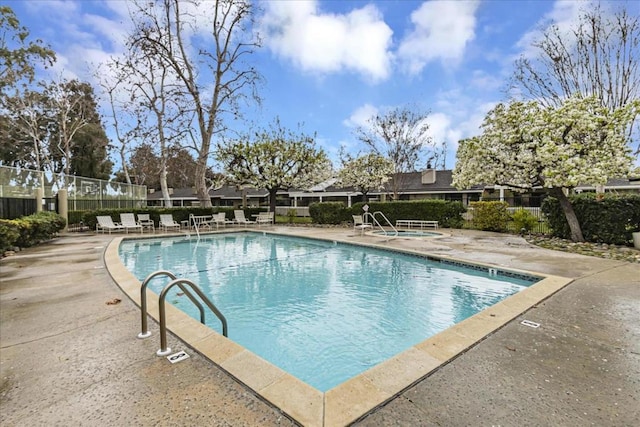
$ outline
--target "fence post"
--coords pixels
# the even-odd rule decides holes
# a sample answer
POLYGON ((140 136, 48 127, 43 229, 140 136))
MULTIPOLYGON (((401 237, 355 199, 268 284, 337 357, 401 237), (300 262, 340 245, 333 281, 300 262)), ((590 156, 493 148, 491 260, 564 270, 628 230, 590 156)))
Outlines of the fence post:
POLYGON ((66 225, 63 231, 68 231, 68 224, 69 220, 68 215, 68 196, 67 189, 60 189, 57 194, 58 199, 57 202, 58 210, 58 214, 62 216, 66 221, 66 225))

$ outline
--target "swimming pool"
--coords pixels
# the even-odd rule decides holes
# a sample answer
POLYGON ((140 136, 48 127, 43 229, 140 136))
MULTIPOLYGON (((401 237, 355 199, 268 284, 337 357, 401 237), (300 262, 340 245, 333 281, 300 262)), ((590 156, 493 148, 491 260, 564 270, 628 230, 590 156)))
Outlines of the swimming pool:
MULTIPOLYGON (((205 236, 199 240, 178 238, 125 241, 120 245, 120 257, 123 263, 140 281, 154 270, 167 269, 198 284, 225 315, 229 323, 229 338, 321 391, 325 391, 511 295, 525 288, 537 278, 517 275, 513 277, 483 268, 471 269, 411 255, 338 243, 257 233, 228 233, 205 236)), ((197 318, 192 305, 176 292, 167 299, 197 318)), ((167 280, 154 280, 150 285, 157 293, 167 280)), ((221 330, 217 319, 210 317, 212 329, 221 330)))

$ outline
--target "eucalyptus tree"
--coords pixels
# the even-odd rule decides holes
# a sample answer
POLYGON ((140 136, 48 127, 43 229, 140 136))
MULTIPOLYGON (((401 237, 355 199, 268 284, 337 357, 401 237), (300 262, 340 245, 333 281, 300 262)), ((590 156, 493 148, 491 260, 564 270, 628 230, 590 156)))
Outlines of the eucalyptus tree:
POLYGON ((172 86, 171 92, 162 94, 180 107, 180 114, 190 123, 187 129, 191 134, 197 162, 194 174, 194 183, 201 206, 211 206, 207 182, 208 163, 211 155, 214 135, 219 135, 225 131, 225 120, 239 118, 241 100, 259 100, 256 90, 260 77, 256 69, 245 61, 261 43, 253 27, 256 3, 248 0, 179 1, 175 0, 164 0, 152 3, 140 0, 133 3, 131 15, 135 28, 129 39, 129 48, 137 50, 153 64, 157 73, 163 73, 163 82, 172 86))
POLYGON ((429 163, 439 161, 438 153, 428 132, 429 128, 427 121, 428 114, 413 110, 407 107, 398 107, 384 113, 377 114, 368 120, 367 126, 361 126, 356 129, 355 135, 373 153, 388 158, 394 165, 393 193, 394 199, 398 198, 399 189, 403 187, 403 179, 404 173, 417 171, 419 162, 429 163))
POLYGON ((88 83, 75 80, 64 80, 46 84, 43 93, 48 107, 49 127, 49 154, 52 165, 52 171, 58 173, 63 172, 65 179, 74 174, 83 174, 88 177, 107 178, 110 174, 112 165, 108 158, 109 141, 104 130, 97 108, 97 104, 92 86, 88 83))
POLYGON ((457 153, 457 162, 453 174, 453 185, 460 189, 479 184, 497 184, 524 191, 539 187, 544 188, 559 200, 571 231, 571 238, 575 241, 584 241, 580 225, 565 191, 582 183, 605 184, 609 178, 623 176, 629 171, 632 161, 627 143, 628 128, 640 110, 640 100, 635 100, 613 110, 603 106, 596 97, 583 98, 576 96, 566 100, 559 106, 542 106, 534 101, 499 104, 487 114, 482 126, 482 135, 461 141, 457 153))
POLYGON ((236 140, 226 141, 218 146, 216 157, 223 169, 228 181, 239 186, 247 186, 266 189, 269 193, 270 201, 270 210, 274 213, 276 204, 276 195, 279 190, 287 190, 293 188, 306 189, 329 178, 332 173, 331 163, 324 151, 315 146, 315 137, 304 133, 300 129, 296 132, 285 129, 277 119, 269 128, 245 134, 236 140))
POLYGON ((28 87, 35 81, 37 65, 47 67, 56 61, 55 53, 39 39, 29 41, 30 30, 21 25, 11 7, 2 5, 0 10, 0 119, 3 125, 0 131, 0 163, 36 168, 41 171, 45 162, 42 151, 42 145, 46 133, 43 122, 42 97, 37 91, 38 87, 28 87))
POLYGON ((116 129, 134 123, 123 135, 118 134, 120 141, 120 155, 123 162, 123 169, 127 167, 125 154, 134 139, 140 144, 158 145, 159 150, 157 178, 150 178, 150 182, 159 183, 165 206, 172 206, 167 179, 168 174, 169 148, 172 144, 176 144, 185 138, 190 122, 190 114, 185 110, 186 101, 180 88, 176 83, 170 67, 156 56, 148 55, 144 47, 133 38, 127 41, 128 49, 124 55, 112 58, 108 67, 115 71, 116 78, 111 84, 107 79, 104 84, 112 97, 116 89, 121 88, 120 92, 128 93, 124 100, 119 101, 119 111, 113 108, 113 125, 116 129))
POLYGON ((40 91, 31 89, 24 89, 18 96, 4 97, 4 109, 2 117, 6 124, 1 127, 0 144, 1 148, 0 159, 4 164, 42 171, 46 166, 51 164, 48 144, 50 129, 49 124, 51 120, 46 99, 40 91))
POLYGON ((362 194, 366 198, 368 193, 373 190, 382 190, 385 184, 389 181, 394 170, 394 165, 391 160, 378 154, 373 153, 370 153, 355 157, 347 156, 342 160, 342 168, 337 172, 338 181, 342 186, 353 187, 362 194))
MULTIPOLYGON (((520 57, 516 62, 511 81, 511 89, 516 95, 537 101, 546 106, 561 106, 567 98, 575 95, 596 97, 602 105, 612 110, 622 107, 640 97, 640 15, 629 12, 625 3, 615 3, 615 9, 609 9, 610 5, 588 3, 581 10, 575 23, 566 28, 553 23, 540 34, 531 44, 529 53, 520 57)), ((640 154, 640 140, 635 151, 636 155, 640 154)))
POLYGON ((5 91, 9 89, 15 89, 20 81, 33 82, 35 75, 35 65, 40 64, 47 66, 52 64, 56 59, 55 53, 43 44, 42 40, 27 41, 30 33, 26 27, 22 26, 12 9, 8 6, 1 5, 0 10, 0 94, 5 95, 5 91))

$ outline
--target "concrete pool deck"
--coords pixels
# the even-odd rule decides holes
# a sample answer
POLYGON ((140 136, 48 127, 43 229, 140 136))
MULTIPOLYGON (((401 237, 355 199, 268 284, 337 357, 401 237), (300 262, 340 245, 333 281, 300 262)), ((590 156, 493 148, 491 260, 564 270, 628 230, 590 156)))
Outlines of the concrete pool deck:
MULTIPOLYGON (((383 400, 387 402, 354 422, 358 425, 586 425, 635 425, 640 419, 640 265, 541 249, 530 245, 518 237, 450 229, 450 236, 439 239, 392 239, 355 234, 349 229, 332 229, 272 227, 276 231, 357 242, 361 241, 513 269, 521 269, 575 280, 554 295, 525 312, 422 379, 383 400), (519 323, 524 318, 541 324, 536 330, 519 323)), ((142 341, 136 338, 140 325, 140 309, 118 288, 104 268, 103 253, 113 237, 90 234, 68 234, 49 243, 0 260, 0 424, 9 425, 296 425, 289 417, 170 333, 169 346, 175 351, 186 350, 192 357, 174 365, 154 354, 159 347, 157 324, 149 322, 153 337, 142 341)), ((343 421, 322 416, 324 425, 343 425, 343 421)), ((356 389, 354 402, 365 397, 356 389)), ((284 399, 298 394, 290 388, 284 399)), ((355 404, 344 401, 347 410, 355 404)))

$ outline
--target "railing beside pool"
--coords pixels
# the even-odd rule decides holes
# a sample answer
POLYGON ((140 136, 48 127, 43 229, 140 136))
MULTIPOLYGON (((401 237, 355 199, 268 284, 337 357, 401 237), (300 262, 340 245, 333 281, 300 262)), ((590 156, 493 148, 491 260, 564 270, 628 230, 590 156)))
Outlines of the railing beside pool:
POLYGON ((159 298, 159 308, 161 348, 155 353, 159 356, 163 356, 170 353, 171 349, 167 347, 165 298, 172 287, 178 286, 183 293, 198 307, 200 314, 200 322, 205 325, 205 313, 202 305, 184 285, 188 285, 192 291, 196 293, 222 323, 223 336, 228 337, 228 330, 226 318, 224 316, 193 281, 186 279, 178 278, 171 272, 164 270, 158 270, 148 275, 144 280, 141 286, 141 331, 137 338, 147 338, 152 334, 148 331, 147 314, 147 306, 146 289, 150 281, 154 278, 160 276, 167 276, 173 280, 162 289, 159 298))

